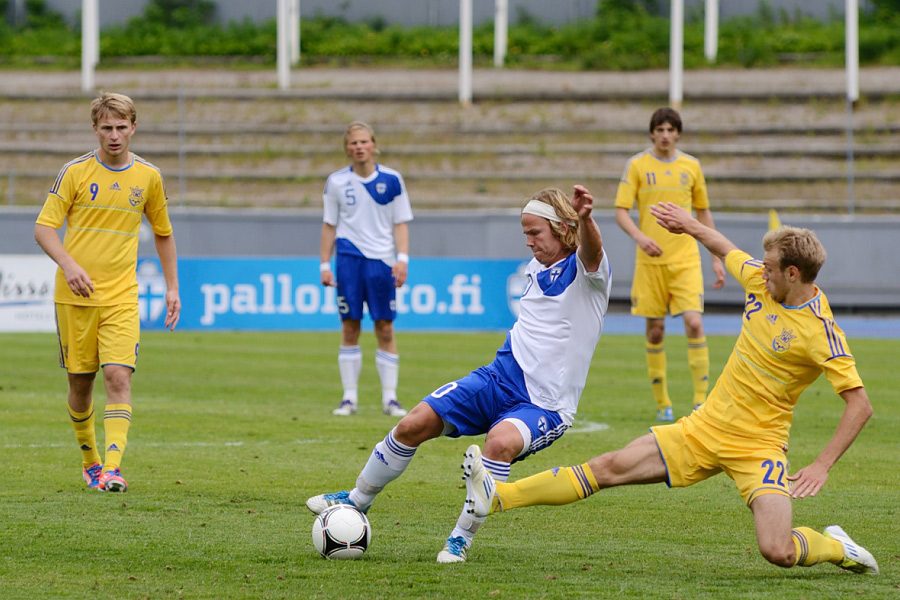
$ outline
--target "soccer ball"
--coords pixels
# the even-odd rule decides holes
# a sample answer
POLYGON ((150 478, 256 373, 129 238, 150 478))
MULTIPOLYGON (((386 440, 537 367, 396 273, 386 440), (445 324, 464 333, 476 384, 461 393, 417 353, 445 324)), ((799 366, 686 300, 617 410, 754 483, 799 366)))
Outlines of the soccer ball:
POLYGON ((336 505, 326 509, 317 516, 312 527, 312 538, 314 546, 324 558, 339 559, 357 559, 367 550, 371 537, 371 527, 365 515, 353 506, 347 505, 336 505))

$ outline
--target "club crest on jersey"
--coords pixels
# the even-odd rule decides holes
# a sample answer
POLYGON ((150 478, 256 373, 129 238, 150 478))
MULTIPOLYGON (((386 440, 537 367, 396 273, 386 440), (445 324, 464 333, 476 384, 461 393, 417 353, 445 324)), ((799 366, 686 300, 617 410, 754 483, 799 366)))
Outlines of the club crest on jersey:
POLYGON ((143 195, 144 190, 136 186, 134 187, 130 187, 131 192, 129 197, 129 201, 131 205, 136 207, 141 203, 143 199, 142 195, 143 195))
POLYGON ((384 194, 387 190, 387 184, 383 182, 377 182, 375 188, 376 188, 376 192, 380 195, 384 194))
POLYGON ((783 353, 789 350, 791 341, 798 338, 792 334, 792 330, 783 329, 781 334, 773 339, 772 346, 776 353, 783 353))
POLYGON ((685 186, 689 185, 689 176, 687 173, 683 172, 680 175, 681 186, 685 186))
POLYGON ((776 323, 778 317, 774 314, 768 314, 766 318, 769 323, 773 325, 776 323))
POLYGON ((550 269, 549 274, 550 284, 556 281, 562 272, 562 268, 559 266, 555 266, 550 269))

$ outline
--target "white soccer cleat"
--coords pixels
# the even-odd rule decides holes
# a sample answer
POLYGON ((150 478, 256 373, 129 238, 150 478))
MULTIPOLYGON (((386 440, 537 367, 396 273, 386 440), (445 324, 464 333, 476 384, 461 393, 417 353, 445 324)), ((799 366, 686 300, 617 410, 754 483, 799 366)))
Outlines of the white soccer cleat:
POLYGON ((357 414, 357 404, 350 400, 345 399, 341 401, 340 406, 332 411, 332 414, 338 416, 349 416, 357 414))
POLYGON ((383 410, 384 414, 393 417, 401 418, 408 414, 406 410, 402 408, 402 407, 396 399, 394 399, 383 405, 383 410))
POLYGON ((445 547, 440 552, 437 557, 437 562, 444 564, 466 562, 467 546, 464 538, 460 536, 455 537, 448 537, 445 547))
POLYGON ((840 526, 833 525, 825 528, 823 534, 827 537, 834 539, 840 542, 843 548, 844 560, 837 565, 841 568, 855 572, 875 575, 879 573, 878 565, 873 555, 863 547, 854 542, 840 526))
POLYGON ((348 505, 358 509, 365 514, 368 510, 368 507, 363 509, 356 506, 349 498, 349 492, 343 490, 339 492, 322 494, 311 497, 307 499, 306 504, 307 508, 313 513, 318 515, 326 509, 333 506, 340 505, 348 505))
POLYGON ((491 513, 496 489, 496 484, 492 474, 484 466, 480 449, 478 445, 472 443, 464 454, 464 460, 462 464, 463 476, 466 486, 466 493, 465 508, 467 512, 478 517, 486 517, 491 513))

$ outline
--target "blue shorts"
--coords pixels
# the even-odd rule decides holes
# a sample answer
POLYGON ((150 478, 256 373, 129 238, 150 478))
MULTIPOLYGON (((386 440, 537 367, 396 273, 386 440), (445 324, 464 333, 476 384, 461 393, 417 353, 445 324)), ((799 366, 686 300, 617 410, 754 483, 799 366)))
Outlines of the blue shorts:
POLYGON ((368 306, 368 310, 373 320, 384 320, 393 321, 396 317, 396 291, 392 269, 385 262, 347 254, 338 254, 336 258, 337 302, 341 319, 361 320, 363 315, 363 301, 368 306))
POLYGON ((448 437, 472 436, 486 433, 499 422, 506 419, 516 419, 525 425, 532 434, 529 446, 514 462, 549 446, 564 433, 567 427, 557 412, 544 409, 532 404, 528 397, 522 372, 512 355, 508 342, 498 351, 496 359, 489 365, 480 367, 461 379, 443 385, 423 399, 445 422, 455 426, 455 431, 448 433, 448 437))

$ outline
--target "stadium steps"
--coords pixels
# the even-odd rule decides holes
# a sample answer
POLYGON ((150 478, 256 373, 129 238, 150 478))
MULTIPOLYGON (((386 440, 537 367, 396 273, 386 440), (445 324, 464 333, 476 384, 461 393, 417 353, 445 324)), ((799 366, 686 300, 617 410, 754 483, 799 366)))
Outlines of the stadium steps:
MULTIPOLYGON (((195 93, 181 107, 171 92, 133 94, 139 108, 138 133, 131 148, 163 170, 173 206, 319 207, 324 177, 347 162, 340 150, 340 136, 347 121, 361 117, 375 125, 382 154, 379 160, 403 172, 416 208, 516 207, 537 189, 584 183, 593 190, 601 208, 611 208, 617 182, 627 158, 648 146, 645 125, 654 107, 645 97, 613 99, 497 97, 466 108, 449 99, 370 100, 305 93, 302 98, 272 90, 252 90, 246 93, 195 93)), ((719 94, 683 107, 686 131, 679 147, 702 160, 714 207, 719 210, 763 210, 767 209, 844 211, 848 196, 846 103, 831 97, 758 97, 736 102, 719 94)), ((39 205, 62 164, 96 145, 86 117, 85 98, 63 93, 51 101, 37 102, 32 94, 0 96, 0 203, 39 205)), ((900 128, 900 102, 886 95, 859 105, 853 117, 854 206, 864 212, 896 209, 900 167, 900 146, 895 140, 900 128)))

